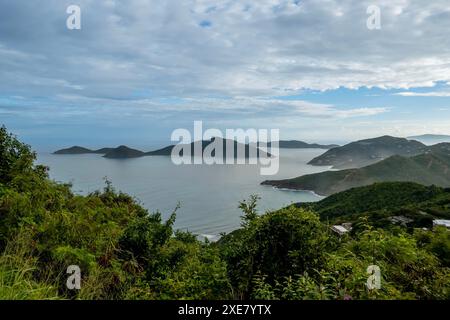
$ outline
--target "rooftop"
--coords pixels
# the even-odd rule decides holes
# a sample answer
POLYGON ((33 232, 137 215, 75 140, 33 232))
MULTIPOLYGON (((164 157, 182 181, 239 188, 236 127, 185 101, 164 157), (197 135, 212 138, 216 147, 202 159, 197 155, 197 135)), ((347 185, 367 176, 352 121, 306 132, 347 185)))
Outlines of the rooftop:
POLYGON ((436 226, 444 226, 448 228, 450 228, 450 220, 441 220, 437 219, 439 220, 433 220, 433 225, 436 226))

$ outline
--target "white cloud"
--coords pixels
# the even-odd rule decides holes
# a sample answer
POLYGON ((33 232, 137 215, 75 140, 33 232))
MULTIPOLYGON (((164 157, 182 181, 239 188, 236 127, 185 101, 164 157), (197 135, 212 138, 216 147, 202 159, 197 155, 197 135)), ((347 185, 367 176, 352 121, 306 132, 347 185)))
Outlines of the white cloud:
MULTIPOLYGON (((382 30, 371 31, 366 28, 366 9, 373 1, 304 0, 297 3, 290 0, 218 0, 170 0, 166 1, 124 0, 101 2, 85 0, 78 1, 82 11, 82 31, 65 30, 65 9, 67 1, 49 0, 44 7, 31 2, 0 0, 0 74, 9 76, 0 81, 1 87, 10 89, 29 86, 28 79, 39 77, 62 79, 77 86, 72 89, 84 89, 89 96, 112 96, 124 98, 133 90, 145 88, 156 94, 174 94, 188 97, 200 94, 246 95, 271 96, 305 88, 320 90, 334 89, 339 87, 356 88, 360 87, 405 88, 431 86, 438 81, 450 81, 450 51, 447 34, 450 27, 450 11, 447 0, 439 0, 431 2, 399 0, 377 1, 382 13, 382 30), (13 78, 9 73, 11 69, 27 76, 13 78), (211 27, 203 28, 199 25, 203 21, 210 21, 211 27), (44 57, 38 64, 35 56, 44 57)), ((59 89, 47 88, 45 93, 61 93, 59 89)))
POLYGON ((450 97, 450 92, 444 92, 446 91, 440 92, 414 92, 410 91, 408 92, 401 92, 394 94, 397 95, 407 97, 450 97))
MULTIPOLYGON (((181 112, 192 113, 191 119, 202 120, 194 117, 201 117, 215 112, 219 118, 223 115, 233 115, 237 118, 247 117, 253 119, 257 118, 261 119, 277 117, 287 119, 292 117, 318 119, 344 119, 348 118, 372 116, 388 112, 389 108, 383 107, 341 108, 328 104, 315 103, 299 100, 288 100, 272 98, 239 96, 226 98, 187 98, 181 99, 177 98, 175 103, 170 99, 136 99, 124 101, 119 99, 93 98, 80 95, 58 95, 51 106, 62 106, 68 102, 72 102, 80 109, 92 114, 101 112, 112 113, 127 113, 136 115, 143 114, 159 114, 163 113, 171 117, 177 118, 181 112)), ((67 109, 69 113, 73 113, 72 106, 67 109)), ((64 108, 60 108, 60 112, 64 114, 64 108)))
MULTIPOLYGON (((367 30, 367 6, 374 4, 374 0, 165 0, 110 0, 106 1, 76 0, 82 11, 82 30, 72 31, 66 29, 66 9, 73 1, 63 0, 29 1, 0 0, 0 94, 8 97, 21 96, 22 100, 13 104, 29 107, 14 109, 14 124, 31 117, 27 126, 34 126, 37 119, 46 125, 52 121, 62 126, 71 121, 82 123, 129 126, 143 122, 143 128, 161 125, 168 127, 179 120, 204 119, 221 123, 288 128, 303 128, 311 137, 350 136, 357 137, 382 133, 415 134, 429 129, 436 123, 436 128, 448 127, 448 120, 441 123, 427 121, 430 127, 420 128, 420 122, 383 123, 384 118, 375 116, 389 112, 389 117, 402 117, 403 113, 375 103, 377 94, 369 95, 363 105, 346 105, 346 99, 328 104, 278 98, 300 92, 322 91, 344 88, 376 87, 386 89, 401 89, 400 96, 450 96, 431 88, 429 93, 415 93, 412 89, 418 87, 434 88, 435 83, 450 83, 450 48, 448 34, 450 27, 450 8, 448 0, 423 1, 415 0, 375 0, 381 9, 381 30, 367 30)), ((320 101, 325 96, 318 95, 314 101, 320 101)), ((9 108, 1 114, 12 114, 9 108)))

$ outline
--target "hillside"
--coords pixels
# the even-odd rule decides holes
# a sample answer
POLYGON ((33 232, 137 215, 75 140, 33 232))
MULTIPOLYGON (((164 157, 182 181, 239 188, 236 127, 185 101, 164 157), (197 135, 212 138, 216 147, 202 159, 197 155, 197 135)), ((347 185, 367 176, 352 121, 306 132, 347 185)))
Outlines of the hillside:
MULTIPOLYGON (((145 156, 170 156, 175 145, 171 145, 160 149, 148 152, 144 152, 139 150, 133 149, 126 146, 122 146, 115 148, 103 148, 94 151, 86 148, 76 146, 66 149, 59 150, 53 153, 58 155, 67 154, 103 154, 105 158, 114 158, 118 159, 133 158, 145 156)), ((223 144, 223 148, 222 151, 225 157, 227 148, 227 143, 232 143, 234 150, 234 156, 236 159, 238 147, 245 149, 245 157, 248 158, 255 153, 259 157, 265 157, 270 156, 270 154, 248 144, 241 144, 236 141, 218 138, 212 138, 214 139, 201 141, 202 147, 202 152, 216 139, 220 139, 223 144)), ((192 155, 194 152, 194 143, 190 143, 191 153, 192 155)), ((215 152, 211 153, 214 157, 215 152)), ((181 151, 180 155, 182 155, 181 151)))
MULTIPOLYGON (((227 235, 219 243, 201 242, 191 233, 174 229, 176 211, 167 216, 168 220, 164 221, 159 211, 152 213, 142 207, 137 199, 115 190, 108 180, 103 191, 96 191, 86 195, 75 195, 68 184, 63 184, 50 180, 46 166, 33 164, 37 155, 4 129, 0 129, 0 300, 159 300, 256 300, 373 300, 412 299, 435 300, 449 300, 450 284, 450 233, 444 227, 427 230, 397 227, 390 229, 355 223, 351 233, 341 237, 330 232, 330 224, 311 210, 294 206, 261 214, 257 212, 257 196, 241 202, 238 207, 243 211, 240 229, 227 235), (367 279, 367 266, 375 264, 383 268, 383 289, 374 293, 364 289, 367 279), (67 290, 67 266, 78 266, 82 272, 81 290, 67 290)), ((427 188, 419 186, 387 186, 374 190, 358 190, 332 197, 318 205, 317 210, 323 215, 324 210, 342 206, 341 212, 355 208, 361 210, 392 207, 417 200, 428 211, 441 207, 448 211, 448 197, 444 198, 446 190, 427 188)))
POLYGON ((378 137, 378 138, 362 140, 350 143, 341 147, 334 148, 329 150, 323 154, 311 160, 308 164, 319 166, 331 166, 335 169, 346 169, 363 167, 380 161, 394 155, 409 157, 424 153, 428 148, 423 144, 417 141, 387 136, 378 137))
POLYGON ((93 150, 86 148, 78 146, 74 146, 69 148, 55 151, 53 154, 60 155, 65 155, 86 154, 105 154, 115 149, 113 148, 102 148, 97 150, 93 150))
MULTIPOLYGON (((254 154, 255 154, 259 157, 266 157, 271 155, 259 149, 248 144, 243 144, 233 140, 229 140, 220 138, 214 138, 210 140, 205 140, 201 141, 202 147, 202 152, 204 152, 207 147, 217 139, 219 139, 218 143, 222 143, 223 147, 222 152, 225 158, 227 150, 227 144, 233 144, 234 152, 234 157, 237 158, 237 153, 238 147, 245 149, 245 157, 247 158, 254 154)), ((151 156, 169 156, 172 154, 172 150, 176 146, 172 145, 164 148, 149 152, 144 155, 151 156)), ((194 154, 194 142, 190 144, 191 154, 194 154)), ((190 147, 187 145, 183 145, 187 148, 190 147)), ((212 152, 212 155, 215 156, 215 152, 212 152)), ((183 155, 183 152, 180 152, 180 155, 183 155)))
MULTIPOLYGON (((282 149, 329 149, 334 148, 339 146, 333 144, 327 145, 315 144, 317 143, 310 144, 302 141, 294 140, 279 140, 279 148, 282 149)), ((149 152, 145 154, 151 156, 166 155, 170 155, 174 146, 175 145, 171 145, 164 148, 149 152)), ((203 150, 208 144, 209 146, 210 141, 203 141, 203 150)), ((271 143, 268 143, 267 146, 271 148, 271 143)), ((245 147, 248 148, 248 143, 245 147)))
POLYGON ((353 222, 362 215, 368 214, 372 217, 380 219, 396 215, 404 215, 415 220, 417 222, 428 223, 427 227, 430 227, 431 219, 436 218, 450 218, 450 189, 445 189, 434 186, 424 186, 419 184, 408 182, 385 182, 352 189, 332 195, 316 203, 301 203, 296 206, 312 210, 319 214, 322 219, 334 221, 336 220, 353 222))
POLYGON ((61 155, 68 155, 73 154, 71 155, 78 154, 88 154, 93 153, 93 151, 89 149, 82 147, 78 146, 74 146, 66 149, 62 149, 54 152, 54 154, 61 155))
POLYGON ((151 151, 144 154, 147 156, 170 156, 172 151, 174 147, 174 145, 171 145, 154 151, 151 151))
POLYGON ((140 157, 144 155, 144 152, 124 146, 120 146, 117 148, 113 149, 106 153, 103 157, 113 159, 120 159, 135 158, 140 157))
POLYGON ((279 148, 282 149, 331 149, 340 146, 333 144, 325 145, 314 143, 310 144, 302 141, 294 140, 280 140, 279 143, 279 148))
POLYGON ((306 175, 292 179, 269 181, 265 181, 261 184, 274 186, 282 188, 305 190, 312 190, 321 195, 329 195, 349 189, 372 184, 376 182, 403 181, 414 182, 426 185, 435 185, 445 187, 450 187, 450 144, 440 144, 432 147, 426 153, 409 158, 396 155, 372 165, 357 169, 349 169, 337 171, 330 171, 314 174, 306 175))
POLYGON ((113 151, 116 148, 100 148, 102 149, 95 150, 91 153, 99 154, 103 154, 103 155, 108 153, 109 152, 113 151))

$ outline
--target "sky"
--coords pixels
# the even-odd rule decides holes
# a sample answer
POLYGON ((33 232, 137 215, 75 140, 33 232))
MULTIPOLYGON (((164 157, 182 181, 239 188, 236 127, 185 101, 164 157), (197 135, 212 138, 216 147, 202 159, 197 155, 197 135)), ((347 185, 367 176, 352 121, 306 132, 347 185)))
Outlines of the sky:
POLYGON ((450 4, 447 0, 218 0, 32 0, 0 0, 0 123, 36 149, 47 149, 77 145, 92 147, 127 145, 146 148, 167 143, 173 130, 179 128, 193 129, 193 122, 201 120, 206 128, 280 129, 281 138, 327 143, 338 143, 384 135, 407 136, 429 133, 450 134, 450 4), (68 30, 66 8, 77 4, 81 10, 81 30, 68 30), (375 4, 380 10, 380 29, 369 29, 367 7, 375 4))

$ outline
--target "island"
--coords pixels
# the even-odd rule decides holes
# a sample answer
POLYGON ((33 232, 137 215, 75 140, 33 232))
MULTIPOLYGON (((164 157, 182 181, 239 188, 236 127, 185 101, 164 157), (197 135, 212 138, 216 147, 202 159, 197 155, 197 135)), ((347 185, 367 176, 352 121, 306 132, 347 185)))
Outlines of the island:
POLYGON ((307 143, 302 141, 296 140, 280 140, 279 143, 279 148, 282 149, 330 149, 334 148, 339 147, 339 145, 333 144, 329 144, 325 145, 314 143, 307 143))
POLYGON ((399 138, 390 136, 383 136, 377 138, 361 140, 347 144, 341 147, 334 148, 329 150, 323 154, 311 160, 308 164, 316 166, 330 166, 335 169, 346 169, 363 167, 380 161, 394 155, 398 155, 408 157, 414 156, 423 153, 429 148, 420 142, 403 138, 399 138))
MULTIPOLYGON (((137 158, 147 156, 171 156, 173 149, 176 145, 171 145, 160 149, 148 152, 145 152, 122 145, 116 148, 104 148, 96 150, 91 150, 87 148, 76 146, 69 148, 56 151, 53 154, 60 155, 67 155, 71 154, 75 155, 84 154, 103 154, 103 157, 111 159, 120 159, 137 158)), ((209 145, 214 142, 217 142, 223 146, 222 152, 224 157, 226 157, 227 150, 227 146, 233 145, 234 151, 234 158, 238 157, 238 149, 245 151, 245 158, 253 157, 251 156, 256 154, 256 157, 271 157, 271 154, 262 150, 261 149, 249 144, 243 144, 233 140, 218 138, 211 138, 213 139, 199 141, 201 145, 202 154, 209 145)), ((179 145, 182 147, 190 148, 192 156, 194 153, 194 148, 195 142, 193 142, 189 145, 179 145)), ((215 156, 214 150, 211 155, 215 156)), ((181 151, 180 155, 183 155, 181 151)))
POLYGON ((442 143, 430 147, 421 154, 410 157, 395 155, 374 164, 360 168, 347 169, 336 171, 328 171, 314 174, 306 175, 291 179, 279 180, 267 180, 261 183, 264 185, 269 185, 281 188, 303 190, 310 190, 322 195, 326 196, 353 188, 372 184, 378 182, 398 181, 405 182, 416 182, 427 186, 432 185, 444 187, 450 187, 450 143, 442 143))
POLYGON ((54 154, 62 155, 66 155, 85 154, 105 154, 109 152, 115 148, 103 148, 96 150, 90 150, 90 149, 78 146, 74 146, 66 149, 57 150, 59 151, 54 152, 54 154))

